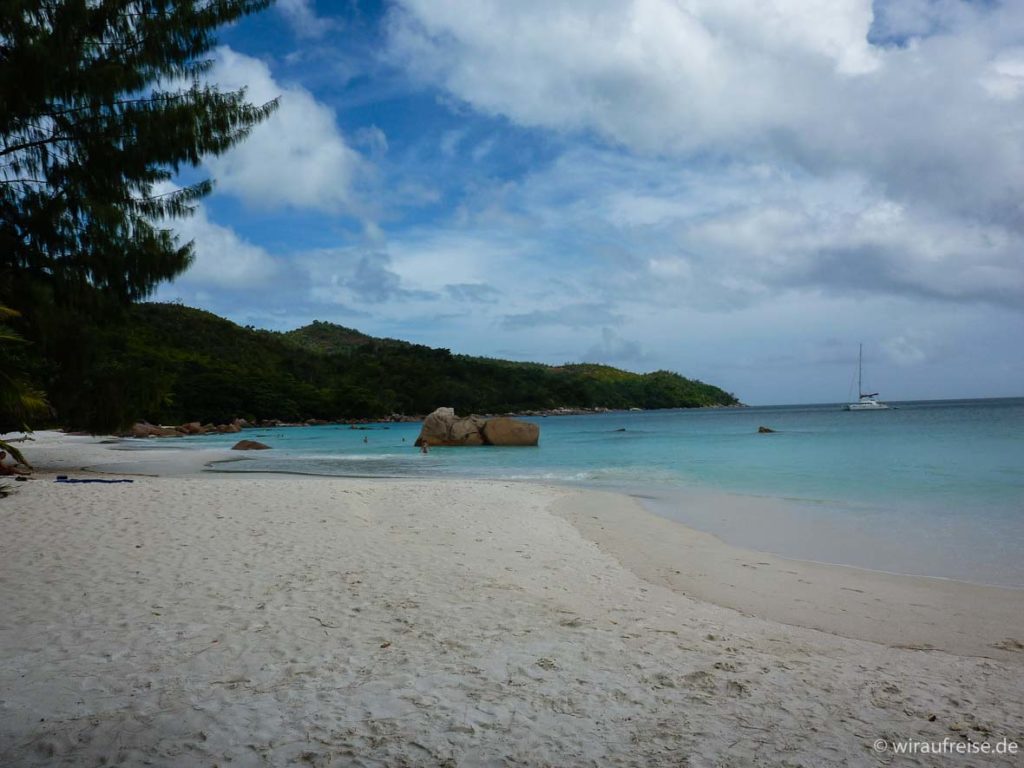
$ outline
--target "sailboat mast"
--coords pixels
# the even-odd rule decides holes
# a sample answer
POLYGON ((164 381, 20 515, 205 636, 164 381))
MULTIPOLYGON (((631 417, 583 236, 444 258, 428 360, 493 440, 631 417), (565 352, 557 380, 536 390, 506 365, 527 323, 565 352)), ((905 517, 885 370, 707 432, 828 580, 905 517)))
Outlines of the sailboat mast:
POLYGON ((858 369, 858 397, 863 397, 862 376, 862 359, 863 343, 859 344, 858 369))

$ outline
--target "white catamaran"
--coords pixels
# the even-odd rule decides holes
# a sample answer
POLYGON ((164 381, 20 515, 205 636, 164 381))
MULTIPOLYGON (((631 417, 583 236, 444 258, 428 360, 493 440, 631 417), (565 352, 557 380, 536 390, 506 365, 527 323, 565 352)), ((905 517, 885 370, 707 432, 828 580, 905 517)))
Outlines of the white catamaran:
POLYGON ((862 376, 863 345, 859 345, 858 368, 858 387, 859 401, 845 405, 844 410, 854 411, 865 410, 877 410, 888 409, 889 406, 876 400, 878 393, 871 393, 867 394, 863 393, 862 376))

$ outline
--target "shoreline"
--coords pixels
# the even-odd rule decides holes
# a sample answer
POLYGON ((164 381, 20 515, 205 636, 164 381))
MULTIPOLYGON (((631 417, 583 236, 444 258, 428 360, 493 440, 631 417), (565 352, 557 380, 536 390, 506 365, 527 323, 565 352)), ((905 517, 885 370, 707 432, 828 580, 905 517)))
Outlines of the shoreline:
MULTIPOLYGON (((242 463, 247 457, 212 460, 201 470, 206 473, 231 475, 317 477, 338 479, 396 481, 509 483, 528 486, 545 487, 582 493, 607 494, 622 499, 627 506, 629 501, 635 501, 643 513, 682 528, 692 536, 706 537, 722 548, 746 553, 749 558, 770 557, 797 564, 846 570, 902 579, 921 580, 1024 593, 1024 585, 998 583, 959 577, 901 571, 829 560, 783 554, 766 548, 731 543, 718 533, 649 507, 646 502, 655 498, 623 488, 610 488, 578 482, 543 479, 508 478, 452 474, 436 477, 394 474, 334 474, 282 469, 220 469, 217 465, 242 463)), ((748 502, 752 504, 786 504, 803 500, 766 496, 714 489, 702 489, 692 494, 692 500, 706 504, 748 502)))
MULTIPOLYGON (((853 515, 818 517, 816 511, 822 501, 692 486, 664 491, 656 495, 628 488, 608 489, 636 500, 644 510, 656 517, 674 522, 700 534, 711 536, 725 546, 795 562, 892 576, 1024 591, 1024 572, 1015 562, 1009 571, 1006 563, 993 569, 991 561, 984 571, 975 566, 971 575, 956 574, 955 570, 963 571, 965 561, 951 562, 940 557, 922 559, 923 549, 910 553, 900 549, 898 537, 873 535, 863 530, 864 523, 853 509, 853 515), (715 509, 715 519, 711 520, 702 510, 715 509), (800 536, 796 544, 786 537, 795 533, 800 536), (935 572, 937 559, 945 573, 935 572)), ((849 502, 836 500, 824 505, 854 508, 849 502)))
MULTIPOLYGON (((912 649, 771 621, 697 595, 683 577, 763 601, 801 586, 766 567, 751 571, 710 538, 648 513, 626 496, 534 484, 449 478, 393 480, 202 472, 200 451, 116 451, 88 439, 61 436, 34 444, 31 457, 45 472, 0 503, 0 763, 22 765, 137 764, 342 765, 495 764, 656 766, 776 764, 834 766, 885 764, 872 746, 876 740, 1022 741, 1024 704, 1019 695, 1024 650, 1018 617, 1001 616, 990 599, 967 599, 973 611, 991 610, 990 628, 1015 643, 993 650, 983 625, 972 642, 949 627, 931 626, 934 650, 912 649), (149 466, 129 484, 64 485, 50 480, 86 465, 116 474, 149 466), (664 553, 685 561, 694 573, 665 574, 664 553)), ((808 611, 869 609, 879 627, 888 610, 901 612, 899 577, 880 580, 860 602, 821 575, 808 611)), ((901 613, 889 628, 913 639, 935 616, 901 613)), ((985 765, 1014 765, 1019 757, 991 755, 985 765)), ((901 759, 901 765, 930 765, 920 754, 901 759)), ((947 595, 943 585, 929 581, 925 595, 947 595)))
MULTIPOLYGON (((182 449, 148 440, 130 450, 120 449, 107 437, 70 436, 59 432, 44 432, 41 444, 56 450, 56 455, 44 452, 45 461, 56 465, 52 472, 77 471, 145 477, 232 476, 333 479, 339 481, 509 484, 550 489, 560 498, 551 511, 567 520, 588 539, 646 581, 711 604, 773 622, 886 645, 1024 662, 1024 587, 1003 586, 790 557, 754 548, 731 545, 715 534, 650 509, 645 502, 649 498, 620 489, 605 489, 575 484, 516 479, 452 477, 427 478, 373 475, 328 475, 291 471, 217 469, 217 465, 244 462, 249 457, 221 449, 182 449), (124 453, 137 459, 117 461, 94 461, 124 453)), ((692 494, 689 503, 724 504, 767 500, 722 492, 692 494)))
MULTIPOLYGON (((572 484, 517 479, 452 477, 429 478, 371 475, 328 475, 280 470, 222 470, 216 465, 243 462, 249 458, 226 449, 183 449, 145 442, 146 448, 118 449, 108 438, 73 436, 77 446, 64 433, 46 432, 42 444, 95 459, 120 452, 140 456, 140 461, 87 461, 78 471, 146 477, 229 476, 308 478, 388 483, 471 483, 513 485, 551 490, 559 497, 550 510, 570 522, 579 532, 641 578, 687 596, 748 616, 898 648, 931 650, 1024 663, 1024 587, 987 584, 952 578, 892 572, 846 564, 789 557, 758 549, 730 544, 715 534, 649 509, 644 502, 648 497, 621 489, 609 490, 572 484)), ((691 503, 726 504, 760 498, 719 492, 692 496, 691 503)), ((60 459, 50 454, 47 461, 74 465, 77 460, 60 459)), ((74 471, 68 465, 52 471, 74 471)))
POLYGON ((705 602, 771 621, 889 646, 1024 662, 1024 589, 974 583, 943 578, 892 573, 844 565, 788 558, 766 552, 731 545, 713 535, 648 511, 637 499, 613 492, 587 491, 585 497, 560 501, 553 509, 642 579, 705 602))
MULTIPOLYGON (((537 477, 461 474, 456 471, 447 471, 436 478, 464 481, 509 482, 615 494, 637 500, 646 512, 684 527, 696 533, 709 535, 726 546, 750 552, 751 556, 762 554, 797 562, 916 579, 925 579, 1012 590, 1024 590, 1024 572, 1017 568, 1011 572, 988 569, 988 576, 929 572, 919 553, 912 565, 918 569, 901 570, 877 564, 879 559, 873 548, 878 547, 893 561, 896 549, 889 538, 871 537, 858 532, 853 519, 818 520, 818 539, 811 539, 821 550, 825 526, 836 528, 828 534, 841 536, 844 552, 833 552, 833 557, 786 551, 791 547, 779 544, 777 530, 761 520, 770 511, 786 531, 794 530, 799 523, 787 518, 814 505, 818 501, 722 489, 709 486, 690 486, 659 489, 657 496, 627 485, 609 485, 577 480, 537 477), (750 530, 746 531, 747 542, 733 530, 724 530, 706 520, 692 520, 690 512, 694 509, 726 510, 733 519, 745 518, 756 523, 757 534, 777 538, 774 545, 765 540, 762 545, 750 541, 750 530), (857 562, 862 553, 850 554, 858 547, 867 548, 875 562, 857 562), (682 504, 686 511, 678 512, 669 507, 682 504)), ((350 472, 339 474, 309 470, 221 468, 220 464, 240 464, 250 458, 243 456, 212 460, 203 471, 228 473, 267 474, 384 480, 427 479, 427 474, 394 474, 350 472)), ((835 501, 840 506, 849 502, 835 501)))

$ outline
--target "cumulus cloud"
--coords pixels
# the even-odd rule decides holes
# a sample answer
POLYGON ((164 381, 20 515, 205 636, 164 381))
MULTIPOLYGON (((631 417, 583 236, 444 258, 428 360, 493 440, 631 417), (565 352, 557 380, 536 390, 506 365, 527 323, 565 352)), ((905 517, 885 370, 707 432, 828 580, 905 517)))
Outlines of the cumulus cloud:
POLYGON ((691 225, 682 238, 692 251, 716 258, 704 267, 712 272, 725 268, 772 289, 816 286, 836 291, 896 293, 948 300, 983 300, 1014 305, 1024 293, 1024 272, 1019 255, 1024 244, 1020 234, 1002 225, 950 219, 905 206, 849 182, 763 189, 757 205, 742 205, 691 225))
MULTIPOLYGON (((192 242, 195 256, 192 266, 177 282, 177 286, 187 288, 200 286, 204 289, 245 291, 270 284, 274 279, 280 277, 283 270, 281 264, 263 248, 241 237, 232 229, 216 223, 210 219, 205 207, 200 203, 191 216, 173 220, 171 227, 181 242, 192 242)), ((160 183, 152 192, 156 195, 167 194, 178 188, 169 183, 160 183)))
POLYGON ((247 87, 249 100, 261 104, 280 96, 279 108, 269 119, 255 128, 246 140, 222 155, 208 160, 219 190, 240 197, 251 205, 263 207, 286 206, 336 213, 353 213, 358 207, 354 191, 367 169, 365 160, 349 146, 336 124, 334 112, 301 86, 281 84, 275 81, 266 63, 224 47, 218 49, 210 80, 226 88, 247 87))
MULTIPOLYGON (((493 216, 493 201, 481 196, 477 212, 460 220, 465 251, 484 255, 471 264, 452 262, 452 269, 473 269, 477 275, 500 269, 501 278, 489 277, 488 282, 516 281, 516 297, 532 286, 534 301, 633 301, 644 305, 667 306, 685 304, 707 310, 729 310, 773 300, 786 291, 825 291, 834 295, 889 294, 952 302, 985 302, 1017 307, 1024 292, 1024 236, 1004 224, 940 215, 930 207, 897 202, 854 173, 820 178, 784 172, 759 163, 689 164, 680 161, 632 159, 628 161, 609 151, 575 150, 564 153, 555 164, 500 192, 503 215, 493 216), (514 257, 488 265, 489 244, 515 241, 514 257)), ((516 307, 516 314, 527 314, 535 307, 516 307)))
POLYGON ((825 93, 825 88, 848 76, 871 72, 880 67, 880 55, 865 39, 871 20, 871 3, 860 0, 805 2, 798 0, 707 0, 683 4, 665 0, 584 3, 562 0, 545 3, 458 2, 439 4, 423 0, 406 0, 390 19, 391 56, 416 75, 444 87, 457 97, 486 112, 506 115, 521 123, 554 128, 592 130, 631 147, 658 152, 696 147, 712 138, 745 139, 748 132, 785 126, 825 93), (793 86, 815 86, 803 96, 793 86))
MULTIPOLYGON (((505 116, 518 124, 600 139, 609 155, 619 155, 636 192, 621 195, 615 210, 628 254, 650 247, 649 269, 695 286, 707 281, 751 298, 781 284, 816 284, 829 289, 900 291, 956 300, 1014 302, 1024 298, 1024 265, 1020 260, 1024 223, 1019 200, 1024 199, 1024 77, 1024 5, 911 0, 874 3, 869 0, 641 0, 589 2, 504 3, 492 0, 441 3, 402 0, 389 19, 389 55, 413 76, 441 88, 482 113, 505 116), (749 186, 725 189, 721 180, 707 180, 723 204, 717 210, 680 188, 664 196, 659 175, 681 174, 709 158, 729 165, 744 164, 760 196, 749 195, 749 186), (644 232, 668 235, 671 248, 644 238, 644 232)), ((550 207, 546 217, 573 217, 575 206, 601 208, 602 180, 589 168, 577 168, 593 187, 550 207)))

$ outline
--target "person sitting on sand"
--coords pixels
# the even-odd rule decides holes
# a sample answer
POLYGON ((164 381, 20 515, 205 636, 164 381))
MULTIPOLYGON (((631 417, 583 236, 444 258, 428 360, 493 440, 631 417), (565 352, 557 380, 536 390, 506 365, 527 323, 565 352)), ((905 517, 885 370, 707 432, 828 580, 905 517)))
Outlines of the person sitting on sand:
POLYGON ((13 457, 9 457, 7 452, 0 450, 0 475, 27 475, 31 473, 29 469, 20 467, 13 457))

